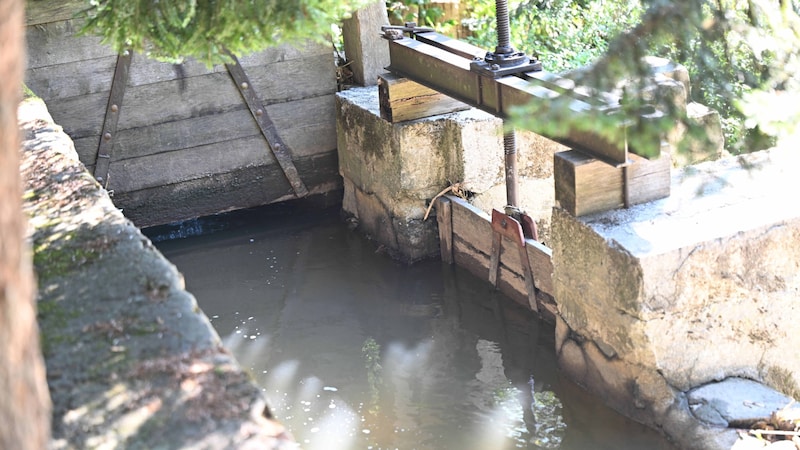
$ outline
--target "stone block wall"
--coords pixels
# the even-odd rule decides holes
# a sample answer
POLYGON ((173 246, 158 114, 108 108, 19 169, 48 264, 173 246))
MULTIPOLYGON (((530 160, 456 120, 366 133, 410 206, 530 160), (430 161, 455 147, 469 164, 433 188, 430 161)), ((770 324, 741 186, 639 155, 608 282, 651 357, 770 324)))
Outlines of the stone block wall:
POLYGON ((573 379, 604 396, 607 402, 631 417, 663 429, 686 448, 730 448, 734 431, 694 416, 685 394, 700 386, 731 378, 751 379, 796 397, 800 391, 800 334, 795 332, 800 314, 800 203, 791 200, 800 183, 794 172, 800 161, 796 151, 775 149, 736 159, 730 158, 691 167, 673 175, 672 194, 669 198, 627 209, 575 218, 555 208, 553 219, 554 289, 559 308, 556 347, 561 366, 573 379))
MULTIPOLYGON (((452 183, 461 183, 475 205, 487 211, 505 206, 504 156, 502 144, 502 120, 475 109, 397 123, 388 122, 380 117, 377 87, 353 88, 337 94, 337 129, 340 173, 344 179, 343 210, 357 221, 361 230, 374 238, 395 256, 403 260, 412 261, 439 255, 436 220, 423 221, 429 201, 452 183)), ((551 209, 554 203, 553 180, 553 153, 564 148, 547 139, 528 133, 520 133, 518 140, 521 204, 538 223, 542 236, 548 236, 551 209)))

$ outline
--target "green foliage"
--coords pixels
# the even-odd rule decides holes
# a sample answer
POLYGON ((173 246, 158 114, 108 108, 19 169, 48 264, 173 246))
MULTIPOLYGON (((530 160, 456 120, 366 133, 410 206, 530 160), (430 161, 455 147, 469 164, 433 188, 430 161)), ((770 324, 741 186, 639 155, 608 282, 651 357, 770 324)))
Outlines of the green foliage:
POLYGON ((386 4, 390 22, 394 24, 402 24, 408 22, 416 22, 419 26, 438 27, 442 25, 441 19, 445 13, 440 7, 432 5, 430 0, 387 0, 386 4))
MULTIPOLYGON (((623 0, 602 1, 598 0, 520 0, 510 2, 511 43, 518 50, 534 55, 543 62, 545 70, 558 73, 585 65, 600 56, 606 49, 609 41, 620 32, 635 25, 642 11, 638 2, 623 0)), ((489 49, 496 45, 495 6, 494 0, 473 0, 468 7, 469 17, 463 22, 472 34, 468 39, 473 44, 489 49)))
MULTIPOLYGON (((800 43, 800 23, 797 13, 797 4, 789 0, 778 2, 759 0, 722 0, 715 2, 702 2, 695 0, 686 5, 676 5, 666 24, 656 24, 646 38, 652 52, 680 62, 686 66, 692 76, 694 100, 714 108, 721 113, 727 149, 735 154, 762 149, 774 145, 775 139, 790 132, 800 120, 800 109, 791 107, 790 97, 797 97, 798 87, 797 71, 798 65, 797 47, 800 43), (785 114, 775 117, 775 103, 780 103, 785 114)), ((650 17, 654 17, 659 10, 666 10, 667 6, 652 1, 650 17)))
MULTIPOLYGON (((544 109, 539 105, 520 109, 514 118, 517 126, 548 134, 586 130, 614 140, 624 122, 637 130, 627 135, 641 141, 631 143, 635 147, 653 141, 673 122, 686 120, 676 108, 666 108, 662 120, 642 119, 642 112, 667 103, 653 97, 647 85, 648 69, 642 58, 649 55, 666 57, 687 67, 693 83, 691 98, 720 112, 728 150, 735 154, 773 146, 776 138, 794 133, 800 120, 800 81, 797 74, 800 67, 800 21, 797 0, 687 0, 680 2, 664 0, 644 0, 641 7, 627 2, 588 0, 526 0, 512 3, 511 23, 512 45, 541 59, 546 71, 559 72, 591 63, 590 68, 573 74, 579 84, 605 90, 620 88, 619 80, 631 80, 624 89, 622 111, 612 117, 598 111, 589 112, 589 119, 574 120, 573 103, 563 96, 544 109)), ((495 44, 493 1, 473 0, 470 18, 466 22, 475 35, 469 40, 480 46, 490 48, 495 44)))
POLYGON ((91 0, 85 12, 88 18, 84 31, 98 34, 117 51, 128 49, 146 54, 157 59, 172 62, 182 62, 183 58, 191 56, 210 65, 227 62, 226 50, 238 55, 248 54, 279 43, 311 38, 323 40, 332 23, 337 22, 355 9, 365 4, 365 0, 342 2, 335 0, 173 0, 163 1, 141 0, 91 0))

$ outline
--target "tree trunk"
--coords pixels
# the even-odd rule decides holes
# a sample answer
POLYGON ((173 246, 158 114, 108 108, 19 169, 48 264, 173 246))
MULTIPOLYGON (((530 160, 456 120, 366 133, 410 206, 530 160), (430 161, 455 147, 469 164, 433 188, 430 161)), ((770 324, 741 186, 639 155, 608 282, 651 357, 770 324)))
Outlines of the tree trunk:
POLYGON ((44 449, 49 441, 50 423, 50 406, 43 361, 40 350, 36 320, 32 266, 30 255, 25 239, 25 221, 21 210, 22 194, 19 166, 19 129, 17 121, 17 108, 21 97, 24 61, 24 0, 0 0, 0 449, 44 449))

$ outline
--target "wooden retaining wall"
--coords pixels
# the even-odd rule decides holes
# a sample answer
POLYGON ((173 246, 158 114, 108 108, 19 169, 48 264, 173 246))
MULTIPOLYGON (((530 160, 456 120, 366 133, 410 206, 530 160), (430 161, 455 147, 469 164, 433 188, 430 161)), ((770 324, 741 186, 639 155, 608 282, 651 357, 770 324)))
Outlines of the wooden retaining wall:
MULTIPOLYGON (((210 69, 192 60, 181 69, 134 54, 113 139, 107 186, 117 206, 140 227, 166 223, 229 210, 250 207, 292 199, 296 197, 224 65, 210 69)), ((29 0, 27 15, 28 67, 26 77, 27 86, 44 99, 54 119, 73 140, 81 160, 93 172, 118 56, 96 36, 77 36, 82 21, 72 18, 86 2, 29 0)), ((329 46, 305 42, 297 47, 286 45, 241 58, 241 65, 283 140, 291 150, 293 162, 310 194, 339 194, 341 187, 336 154, 335 94, 337 87, 333 54, 329 46)))
MULTIPOLYGON (((439 229, 440 245, 443 261, 465 268, 480 279, 489 280, 489 276, 493 234, 490 216, 461 198, 449 195, 438 198, 435 204, 439 229)), ((545 319, 553 322, 557 313, 552 278, 552 250, 541 243, 530 239, 524 239, 528 258, 534 280, 535 292, 540 315, 545 319)), ((504 237, 501 247, 499 271, 497 278, 497 288, 511 299, 524 306, 530 308, 523 270, 518 250, 510 240, 504 237)))

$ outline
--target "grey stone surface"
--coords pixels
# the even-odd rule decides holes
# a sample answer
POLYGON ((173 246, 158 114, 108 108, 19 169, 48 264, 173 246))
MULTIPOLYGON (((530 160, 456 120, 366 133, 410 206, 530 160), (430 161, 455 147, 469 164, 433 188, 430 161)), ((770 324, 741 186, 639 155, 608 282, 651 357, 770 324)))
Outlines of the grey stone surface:
POLYGON ((717 421, 721 420, 724 427, 730 424, 737 426, 747 426, 759 420, 768 420, 774 412, 792 406, 794 402, 792 398, 782 394, 755 381, 739 378, 730 378, 719 382, 710 383, 692 390, 687 393, 690 408, 697 417, 711 423, 707 418, 717 421))
POLYGON ((222 346, 221 341, 191 294, 185 291, 181 275, 113 204, 110 198, 79 161, 71 140, 53 123, 42 101, 25 101, 18 111, 24 135, 21 170, 26 187, 25 209, 29 217, 29 237, 33 242, 35 271, 38 279, 38 317, 53 408, 53 427, 51 449, 99 449, 118 448, 141 449, 216 449, 225 448, 252 449, 290 448, 294 446, 282 426, 270 418, 259 388, 222 346))

